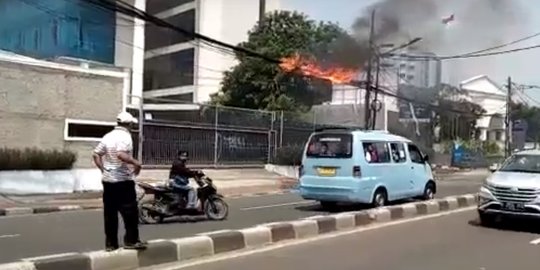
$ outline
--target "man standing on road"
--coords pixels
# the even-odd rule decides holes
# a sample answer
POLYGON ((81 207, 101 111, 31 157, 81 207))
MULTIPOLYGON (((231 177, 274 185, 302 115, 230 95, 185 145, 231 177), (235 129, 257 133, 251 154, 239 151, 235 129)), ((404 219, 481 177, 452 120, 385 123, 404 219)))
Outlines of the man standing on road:
POLYGON ((102 173, 103 191, 103 204, 104 220, 106 240, 106 251, 112 251, 119 248, 118 237, 118 211, 121 215, 125 226, 124 248, 129 249, 146 249, 146 244, 140 241, 138 226, 138 210, 134 177, 140 173, 141 167, 141 163, 132 157, 133 145, 131 131, 137 121, 129 112, 123 112, 118 115, 116 128, 104 136, 99 144, 95 149, 93 155, 94 162, 102 173))

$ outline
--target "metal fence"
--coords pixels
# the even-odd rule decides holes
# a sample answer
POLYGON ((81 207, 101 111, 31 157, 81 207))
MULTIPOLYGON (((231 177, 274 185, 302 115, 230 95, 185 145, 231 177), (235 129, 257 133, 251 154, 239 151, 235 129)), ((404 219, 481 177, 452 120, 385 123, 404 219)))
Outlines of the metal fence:
MULTIPOLYGON (((309 113, 296 113, 280 111, 275 112, 207 105, 185 104, 176 104, 169 106, 160 104, 160 106, 146 106, 142 114, 140 113, 142 137, 133 138, 137 145, 136 150, 142 157, 143 164, 157 166, 171 164, 179 150, 187 150, 190 154, 191 163, 206 166, 261 165, 272 161, 280 147, 295 145, 303 145, 314 130, 318 128, 332 126, 343 126, 361 128, 358 121, 347 121, 343 123, 336 122, 336 117, 330 117, 327 108, 323 110, 313 110, 309 113), (138 151, 141 146, 143 151, 138 151)), ((354 119, 364 119, 361 115, 356 116, 353 112, 349 118, 354 119)), ((338 114, 342 115, 348 110, 338 109, 338 114)), ((426 132, 417 137, 427 138, 426 132)), ((133 115, 139 115, 139 111, 132 110, 133 115)), ((399 123, 393 123, 393 127, 401 126, 399 123)), ((408 131, 401 135, 411 135, 408 131)), ((356 108, 353 111, 363 111, 356 108)), ((390 124, 393 119, 388 119, 390 124)))
MULTIPOLYGON (((142 160, 145 165, 166 165, 171 163, 179 150, 186 150, 190 152, 191 163, 195 164, 213 166, 248 165, 261 165, 272 161, 279 147, 291 145, 303 145, 316 127, 329 126, 325 123, 317 123, 314 113, 302 114, 278 111, 274 112, 217 106, 205 105, 183 104, 186 108, 181 107, 163 109, 158 106, 145 107, 140 128, 142 132, 142 142, 138 142, 139 137, 133 138, 142 149, 142 160)), ((132 111, 136 116, 139 112, 132 111)))

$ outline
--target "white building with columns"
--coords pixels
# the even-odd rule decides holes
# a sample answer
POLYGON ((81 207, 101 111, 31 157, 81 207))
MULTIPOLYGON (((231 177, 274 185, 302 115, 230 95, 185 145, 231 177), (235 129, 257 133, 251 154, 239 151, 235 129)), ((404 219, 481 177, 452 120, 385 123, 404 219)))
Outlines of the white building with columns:
POLYGON ((479 138, 482 141, 493 141, 498 143, 499 145, 504 146, 505 136, 505 130, 506 126, 504 122, 504 116, 506 112, 506 101, 507 95, 498 84, 485 75, 480 75, 461 82, 459 86, 461 90, 466 91, 473 102, 483 107, 486 115, 478 119, 476 124, 480 131, 479 138))

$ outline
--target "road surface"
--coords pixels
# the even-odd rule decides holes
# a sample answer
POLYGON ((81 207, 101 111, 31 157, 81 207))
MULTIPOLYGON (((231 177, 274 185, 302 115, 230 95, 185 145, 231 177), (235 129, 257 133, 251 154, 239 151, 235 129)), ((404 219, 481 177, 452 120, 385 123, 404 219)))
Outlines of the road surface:
POLYGON ((456 213, 450 215, 410 222, 331 238, 323 239, 235 258, 184 267, 168 267, 162 269, 205 270, 237 269, 282 270, 296 270, 300 269, 321 270, 349 270, 358 269, 381 270, 416 270, 423 269, 454 270, 458 269, 479 270, 539 269, 540 261, 540 245, 531 244, 539 241, 540 236, 538 232, 519 231, 520 228, 512 226, 501 229, 484 228, 476 224, 477 217, 474 209, 466 212, 456 213))
MULTIPOLYGON (((0 263, 10 262, 18 259, 67 252, 82 252, 102 249, 104 245, 102 212, 98 210, 90 211, 55 213, 50 214, 0 218, 0 263)), ((184 222, 176 220, 166 224, 141 226, 141 236, 146 240, 183 237, 205 232, 227 229, 239 229, 267 222, 292 220, 315 215, 325 214, 315 202, 305 201, 295 194, 239 198, 228 200, 230 205, 230 214, 228 220, 219 222, 202 221, 196 222, 184 222)), ((438 197, 477 192, 481 179, 454 179, 450 181, 440 181, 438 197)), ((356 207, 345 207, 340 211, 355 210, 360 210, 356 207)))

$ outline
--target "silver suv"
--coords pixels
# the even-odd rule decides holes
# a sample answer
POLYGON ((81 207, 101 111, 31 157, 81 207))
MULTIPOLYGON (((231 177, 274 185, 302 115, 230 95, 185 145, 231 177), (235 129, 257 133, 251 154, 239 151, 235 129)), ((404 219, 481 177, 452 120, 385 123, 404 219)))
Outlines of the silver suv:
POLYGON ((491 225, 496 221, 503 217, 534 218, 540 220, 540 150, 529 150, 515 153, 505 161, 499 169, 489 168, 494 173, 486 179, 484 184, 480 189, 479 194, 478 211, 481 223, 484 225, 491 225))

